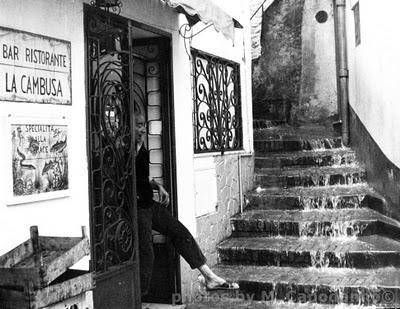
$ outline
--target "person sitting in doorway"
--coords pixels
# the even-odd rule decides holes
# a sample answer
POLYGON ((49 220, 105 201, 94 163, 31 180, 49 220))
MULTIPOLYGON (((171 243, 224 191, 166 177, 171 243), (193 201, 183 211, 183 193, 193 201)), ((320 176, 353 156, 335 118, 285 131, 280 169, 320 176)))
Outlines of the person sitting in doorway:
POLYGON ((147 149, 145 148, 144 141, 147 136, 145 118, 142 114, 135 112, 135 117, 136 123, 135 130, 136 152, 136 179, 138 214, 139 251, 140 267, 141 290, 142 296, 147 295, 152 275, 154 256, 152 237, 152 229, 170 238, 176 250, 188 263, 192 269, 198 269, 203 277, 200 277, 207 290, 217 290, 221 289, 230 290, 240 288, 237 283, 228 281, 216 275, 209 267, 206 263, 206 259, 194 238, 184 225, 170 214, 166 207, 169 203, 169 195, 162 185, 154 180, 149 181, 149 154, 147 149), (159 194, 159 202, 153 201, 153 189, 158 190, 159 194))

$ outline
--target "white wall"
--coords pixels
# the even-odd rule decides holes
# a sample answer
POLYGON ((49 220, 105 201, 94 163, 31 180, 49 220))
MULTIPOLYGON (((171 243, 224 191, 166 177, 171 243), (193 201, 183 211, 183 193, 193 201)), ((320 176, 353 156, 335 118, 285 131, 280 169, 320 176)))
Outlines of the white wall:
POLYGON ((0 217, 0 255, 29 238, 29 225, 39 225, 39 234, 57 236, 81 236, 80 226, 85 225, 89 232, 88 207, 88 191, 86 141, 86 129, 85 78, 83 23, 83 7, 81 1, 73 0, 1 0, 0 26, 21 30, 69 41, 71 42, 72 73, 72 106, 64 106, 47 104, 0 102, 0 143, 3 147, 3 151, 0 156, 0 217), (68 148, 70 193, 68 197, 20 205, 8 206, 6 203, 8 191, 12 185, 12 179, 5 176, 10 174, 11 164, 8 160, 10 155, 4 151, 11 142, 11 134, 6 124, 10 114, 13 117, 27 117, 31 119, 49 118, 60 119, 64 116, 69 123, 68 132, 68 148))
MULTIPOLYGON (((46 117, 60 118, 64 116, 70 121, 69 132, 70 195, 64 198, 13 206, 7 206, 5 201, 6 191, 12 180, 4 177, 0 177, 0 255, 28 238, 30 225, 38 225, 40 235, 80 235, 80 225, 89 226, 87 157, 86 150, 86 101, 85 60, 82 0, 2 0, 0 14, 0 26, 14 28, 65 40, 71 41, 72 75, 72 106, 47 105, 20 103, 0 102, 0 145, 7 145, 11 138, 6 125, 9 113, 14 117, 31 117, 35 118, 46 117)), ((197 235, 195 207, 195 182, 194 163, 195 157, 193 151, 191 64, 185 48, 185 41, 178 33, 180 26, 186 22, 186 18, 157 0, 124 0, 121 15, 170 34, 172 38, 172 62, 175 129, 178 205, 179 218, 195 236, 197 235)), ((251 72, 251 50, 248 4, 239 0, 231 1, 214 0, 223 6, 245 26, 245 30, 236 30, 235 46, 211 27, 193 40, 193 47, 241 63, 241 72, 243 135, 244 153, 252 153, 253 146, 252 133, 251 72)), ((0 174, 5 175, 12 165, 5 160, 7 153, 0 156, 0 174)), ((198 24, 195 29, 201 29, 202 25, 198 24)))
POLYGON ((400 42, 399 38, 400 20, 397 15, 400 10, 400 0, 385 0, 379 1, 359 0, 361 27, 361 44, 355 48, 354 29, 354 19, 351 5, 358 1, 347 1, 347 25, 348 43, 350 103, 364 125, 387 157, 396 165, 400 167, 400 131, 399 127, 400 111, 400 76, 399 72, 400 64, 400 42))
POLYGON ((300 96, 300 110, 302 114, 299 118, 314 120, 320 120, 337 114, 337 94, 336 65, 334 23, 333 0, 305 0, 304 4, 302 28, 302 66, 300 96), (323 23, 319 23, 316 19, 316 15, 319 11, 323 11, 327 13, 328 17, 327 21, 323 23))
MULTIPOLYGON (((226 59, 231 60, 240 64, 240 74, 241 78, 240 82, 242 93, 241 99, 242 105, 243 145, 243 150, 239 153, 252 153, 253 149, 252 114, 251 75, 251 47, 250 24, 250 4, 239 0, 232 1, 214 0, 214 2, 222 8, 242 24, 243 29, 235 29, 235 34, 234 41, 228 40, 220 33, 216 32, 212 26, 194 37, 192 43, 192 47, 226 59)), ((194 169, 195 173, 195 187, 196 201, 199 209, 196 209, 196 215, 202 215, 214 213, 217 199, 216 182, 216 165, 213 157, 220 156, 220 153, 203 154, 195 155, 194 169), (203 182, 205 170, 211 179, 207 182, 203 182)), ((193 29, 193 34, 200 31, 206 26, 200 22, 193 29)), ((228 152, 223 155, 237 157, 238 152, 228 152)))

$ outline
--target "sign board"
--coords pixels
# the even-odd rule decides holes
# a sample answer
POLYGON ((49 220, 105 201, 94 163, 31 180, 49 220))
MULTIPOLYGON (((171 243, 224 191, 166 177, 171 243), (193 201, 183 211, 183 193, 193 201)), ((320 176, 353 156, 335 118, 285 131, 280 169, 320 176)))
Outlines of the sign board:
POLYGON ((68 158, 67 135, 68 137, 67 125, 61 120, 57 121, 53 120, 45 121, 36 119, 32 120, 22 119, 16 119, 10 120, 9 128, 10 130, 11 147, 10 151, 11 155, 12 187, 12 192, 9 204, 15 204, 40 200, 57 197, 66 196, 69 188, 68 173, 68 158))
POLYGON ((63 104, 67 105, 72 104, 71 97, 71 46, 70 42, 60 40, 29 33, 8 28, 0 27, 0 101, 25 102, 63 104))

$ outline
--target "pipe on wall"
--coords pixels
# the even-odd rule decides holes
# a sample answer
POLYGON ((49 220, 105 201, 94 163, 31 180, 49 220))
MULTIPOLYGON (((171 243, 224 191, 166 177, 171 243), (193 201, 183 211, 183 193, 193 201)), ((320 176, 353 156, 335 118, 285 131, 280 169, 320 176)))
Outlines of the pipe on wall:
POLYGON ((335 38, 338 64, 337 68, 338 84, 339 111, 340 115, 342 140, 344 145, 349 145, 349 99, 348 82, 349 74, 348 70, 347 53, 346 24, 346 0, 334 0, 335 14, 335 38))

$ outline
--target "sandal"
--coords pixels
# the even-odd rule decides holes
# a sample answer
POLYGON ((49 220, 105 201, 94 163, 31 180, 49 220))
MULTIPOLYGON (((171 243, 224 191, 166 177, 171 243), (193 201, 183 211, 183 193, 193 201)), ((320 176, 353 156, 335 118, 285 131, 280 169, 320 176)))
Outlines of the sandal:
POLYGON ((235 282, 226 280, 226 281, 213 287, 207 287, 206 282, 204 276, 200 275, 198 277, 198 281, 204 286, 205 286, 207 291, 226 290, 235 290, 239 289, 239 284, 235 282))

